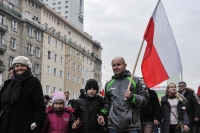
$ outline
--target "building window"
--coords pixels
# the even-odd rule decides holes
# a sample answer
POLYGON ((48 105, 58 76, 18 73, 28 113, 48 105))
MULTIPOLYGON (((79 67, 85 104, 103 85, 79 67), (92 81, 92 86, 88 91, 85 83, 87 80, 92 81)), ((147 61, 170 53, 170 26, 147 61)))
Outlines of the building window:
POLYGON ((75 92, 73 92, 73 99, 76 99, 75 94, 75 92))
POLYGON ((57 62, 57 54, 54 54, 54 61, 57 62))
POLYGON ((58 75, 57 74, 57 70, 58 69, 54 68, 54 76, 58 75))
POLYGON ((0 45, 5 45, 5 35, 4 34, 0 34, 0 45))
POLYGON ((75 71, 76 68, 76 63, 74 61, 73 65, 75 71))
POLYGON ((29 28, 29 35, 30 37, 34 37, 34 29, 30 27, 29 28))
POLYGON ((64 77, 63 76, 63 72, 64 71, 60 70, 60 78, 64 77))
POLYGON ((53 3, 54 6, 56 3, 53 3))
POLYGON ((71 54, 71 47, 69 45, 68 50, 68 54, 71 54))
POLYGON ((48 59, 52 58, 51 57, 51 53, 52 52, 48 51, 48 59))
POLYGON ((65 19, 68 19, 68 16, 65 16, 65 19))
POLYGON ((61 9, 61 7, 58 7, 58 9, 61 9))
POLYGON ((60 88, 59 91, 62 92, 62 88, 60 88))
POLYGON ((90 62, 91 67, 93 63, 91 59, 90 62))
POLYGON ((63 63, 63 58, 62 56, 60 62, 62 66, 63 63))
POLYGON ((12 62, 14 58, 15 57, 10 56, 9 59, 9 66, 12 66, 12 62))
POLYGON ((81 67, 82 66, 78 65, 78 71, 81 71, 81 67))
POLYGON ((67 12, 69 11, 65 11, 65 14, 69 13, 67 12))
POLYGON ((67 79, 70 80, 70 73, 67 73, 67 79))
POLYGON ((39 64, 35 64, 35 74, 39 74, 39 64))
POLYGON ((36 47, 36 57, 40 58, 40 48, 36 47))
POLYGON ((65 8, 68 8, 68 6, 65 6, 65 8))
POLYGON ((80 83, 80 76, 78 76, 78 83, 80 83))
POLYGON ((58 5, 62 4, 60 3, 62 2, 58 2, 58 5))
POLYGON ((53 93, 57 92, 56 91, 56 87, 53 87, 53 93))
POLYGON ((65 3, 68 3, 68 1, 65 1, 65 3))
POLYGON ((82 67, 82 73, 84 73, 84 67, 82 67))
POLYGON ((33 54, 33 45, 32 44, 28 44, 28 54, 34 55, 33 54))
POLYGON ((64 49, 64 45, 65 44, 61 43, 61 51, 65 50, 64 49))
POLYGON ((50 74, 50 66, 47 66, 47 74, 50 74))
POLYGON ((50 89, 49 85, 46 85, 46 94, 49 95, 50 95, 50 89))
POLYGON ((86 61, 88 65, 88 57, 86 57, 86 61))
POLYGON ((36 40, 41 41, 41 33, 39 32, 37 32, 36 36, 36 40))
POLYGON ((9 8, 13 9, 13 6, 10 2, 9 4, 9 8))
POLYGON ((84 78, 82 78, 82 85, 84 85, 84 78))
POLYGON ((76 50, 74 48, 74 55, 76 58, 76 50))
POLYGON ((12 29, 13 31, 17 31, 17 22, 16 21, 12 21, 12 29))
POLYGON ((71 67, 71 60, 68 60, 68 61, 67 65, 68 63, 68 67, 71 67))
POLYGON ((16 39, 12 38, 11 39, 11 43, 10 47, 11 49, 15 49, 16 51, 16 39))
POLYGON ((29 12, 27 10, 26 12, 26 19, 29 19, 30 21, 31 17, 31 16, 29 12))
POLYGON ((48 44, 51 44, 51 36, 48 36, 48 44))
POLYGON ((56 39, 55 40, 55 47, 57 48, 58 47, 58 43, 56 39))

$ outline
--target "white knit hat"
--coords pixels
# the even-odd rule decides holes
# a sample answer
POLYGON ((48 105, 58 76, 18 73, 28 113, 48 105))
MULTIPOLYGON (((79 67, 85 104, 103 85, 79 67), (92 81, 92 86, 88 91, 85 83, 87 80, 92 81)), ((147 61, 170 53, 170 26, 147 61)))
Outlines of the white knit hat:
POLYGON ((52 96, 52 103, 53 103, 57 100, 63 100, 65 105, 66 102, 66 99, 64 93, 62 92, 56 91, 52 96))
POLYGON ((27 57, 23 56, 18 56, 14 58, 12 62, 12 66, 14 66, 14 64, 19 63, 25 65, 30 68, 32 68, 32 63, 31 62, 27 57))

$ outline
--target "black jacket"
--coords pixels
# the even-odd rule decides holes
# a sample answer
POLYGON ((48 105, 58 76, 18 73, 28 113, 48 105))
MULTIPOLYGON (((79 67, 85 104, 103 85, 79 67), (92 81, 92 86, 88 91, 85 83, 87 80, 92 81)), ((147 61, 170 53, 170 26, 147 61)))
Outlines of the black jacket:
POLYGON ((102 133, 103 131, 103 129, 101 125, 99 125, 97 119, 98 119, 97 115, 102 107, 103 107, 103 98, 97 95, 96 96, 96 97, 91 98, 86 94, 76 100, 76 105, 74 113, 73 113, 70 122, 71 120, 71 125, 75 119, 76 121, 79 117, 82 122, 82 125, 78 133, 102 133))
POLYGON ((161 122, 162 116, 161 107, 159 102, 158 97, 155 91, 153 90, 151 90, 148 88, 149 95, 150 99, 147 105, 145 106, 140 108, 140 116, 141 122, 150 122, 148 121, 153 122, 155 120, 159 120, 157 121, 161 122))
POLYGON ((185 104, 189 120, 190 120, 190 124, 192 124, 194 120, 195 117, 198 117, 198 103, 195 96, 194 95, 194 91, 192 89, 186 88, 186 90, 185 94, 183 94, 186 99, 187 99, 187 103, 185 104))
MULTIPOLYGON (((162 97, 161 104, 163 119, 162 133, 169 133, 170 123, 170 115, 174 115, 172 114, 171 113, 171 109, 170 105, 168 101, 168 95, 166 95, 162 97)), ((185 106, 179 99, 177 107, 178 116, 177 116, 179 121, 182 121, 184 125, 189 125, 189 122, 188 117, 186 112, 182 111, 182 107, 185 106)))
MULTIPOLYGON (((22 87, 20 91, 20 97, 18 101, 13 104, 9 104, 5 110, 2 119, 0 123, 0 133, 30 133, 30 127, 33 122, 36 122, 37 127, 32 132, 36 133, 38 132, 42 125, 44 120, 45 110, 43 95, 42 88, 40 82, 36 77, 33 77, 23 84, 22 83, 22 87)), ((9 82, 7 83, 6 83, 1 91, 1 94, 0 101, 2 101, 2 96, 3 94, 10 82, 9 82)), ((6 105, 2 105, 1 109, 2 108, 6 107, 6 105)))

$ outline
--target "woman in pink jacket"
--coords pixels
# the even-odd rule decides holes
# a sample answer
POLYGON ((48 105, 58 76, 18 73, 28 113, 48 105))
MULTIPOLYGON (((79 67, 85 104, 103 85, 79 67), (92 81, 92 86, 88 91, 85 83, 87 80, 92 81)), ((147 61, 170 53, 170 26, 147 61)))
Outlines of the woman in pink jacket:
POLYGON ((65 103, 66 101, 65 96, 63 92, 55 92, 53 95, 52 100, 53 106, 46 109, 46 116, 45 121, 43 127, 40 132, 41 133, 69 133, 69 122, 71 115, 73 111, 73 109, 71 108, 67 108, 65 107, 65 103))

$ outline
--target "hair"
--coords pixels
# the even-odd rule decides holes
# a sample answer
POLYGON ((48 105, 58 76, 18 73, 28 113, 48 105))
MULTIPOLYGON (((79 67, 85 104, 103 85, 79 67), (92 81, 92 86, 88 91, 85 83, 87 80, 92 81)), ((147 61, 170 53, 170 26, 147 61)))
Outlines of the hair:
MULTIPOLYGON (((174 84, 176 87, 176 84, 174 83, 170 83, 167 85, 166 92, 164 93, 169 94, 169 88, 171 84, 174 84)), ((177 98, 178 96, 178 91, 176 89, 176 94, 175 94, 177 98)))
POLYGON ((124 58, 120 56, 116 56, 118 57, 113 58, 111 62, 111 65, 113 60, 113 59, 117 58, 121 58, 123 64, 126 64, 124 58))
POLYGON ((12 67, 9 67, 8 71, 11 72, 9 71, 14 70, 14 67, 10 66, 12 67))
POLYGON ((182 81, 181 81, 177 84, 184 84, 186 88, 187 85, 186 82, 182 81))
POLYGON ((63 94, 67 93, 70 94, 69 91, 67 91, 63 94))

